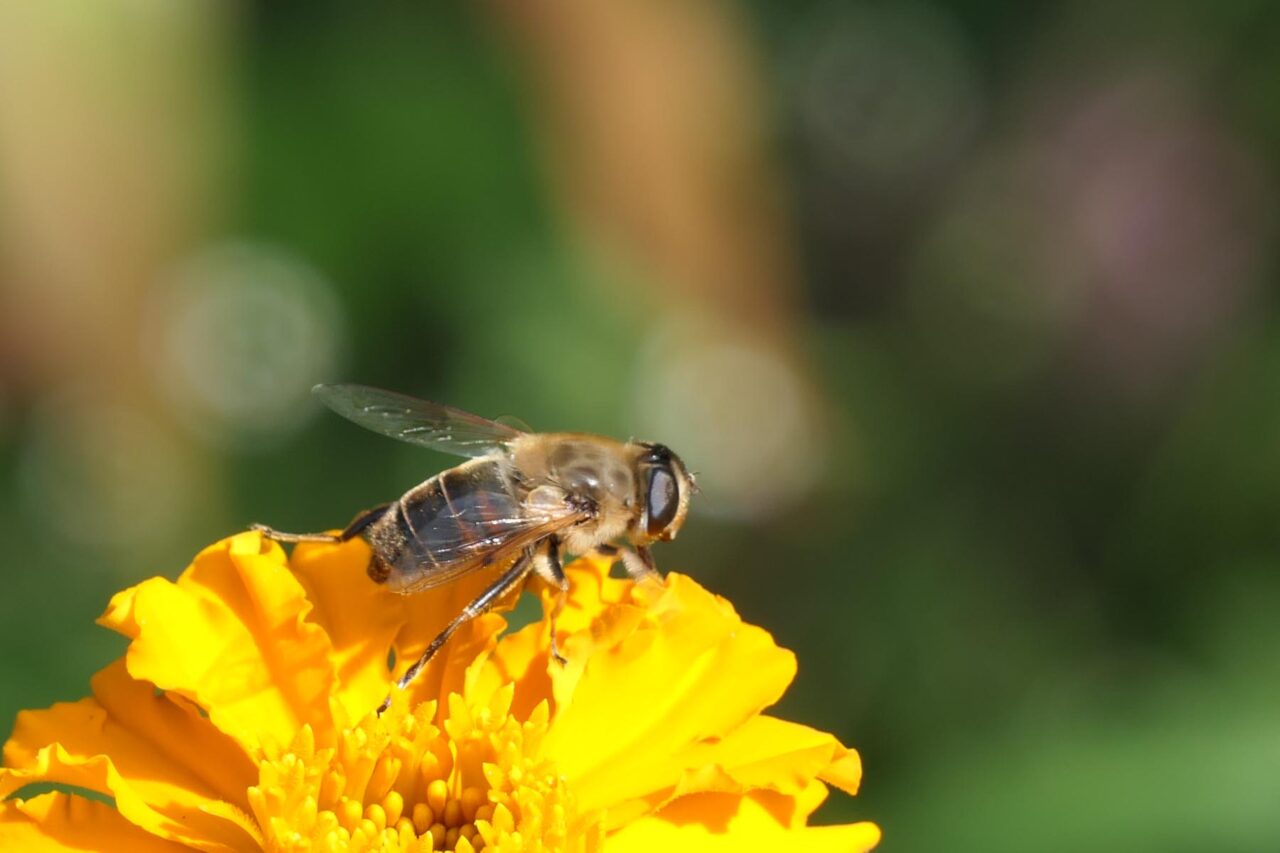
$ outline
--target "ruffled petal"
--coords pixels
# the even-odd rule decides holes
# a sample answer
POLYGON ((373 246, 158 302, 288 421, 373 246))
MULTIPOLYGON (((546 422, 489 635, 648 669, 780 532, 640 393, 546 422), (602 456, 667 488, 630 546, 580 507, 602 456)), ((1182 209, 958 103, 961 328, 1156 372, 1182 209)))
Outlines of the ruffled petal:
POLYGON ((92 678, 93 697, 74 703, 62 703, 45 710, 23 711, 18 716, 12 736, 3 749, 5 765, 17 769, 30 767, 41 749, 56 742, 76 758, 87 759, 97 755, 109 755, 122 775, 132 783, 148 803, 190 811, 209 800, 225 800, 243 810, 249 806, 244 788, 256 777, 256 766, 236 742, 218 730, 193 708, 183 706, 156 691, 151 684, 130 679, 122 660, 117 660, 92 678))
POLYGON ((339 683, 337 696, 349 721, 358 720, 382 702, 392 681, 387 656, 395 637, 407 619, 402 598, 371 580, 366 572, 371 554, 368 544, 359 538, 339 545, 300 544, 293 551, 290 564, 305 588, 313 607, 309 618, 323 628, 330 639, 339 683))
MULTIPOLYGON (((395 595, 401 614, 401 626, 394 640, 397 677, 416 661, 431 641, 474 600, 502 574, 510 561, 455 580, 438 587, 406 595, 395 595)), ((489 612, 462 625, 419 676, 410 690, 413 702, 436 700, 443 716, 450 693, 464 694, 471 669, 492 651, 507 623, 501 613, 513 607, 523 590, 518 587, 496 603, 489 612)))
POLYGON ((321 743, 331 742, 336 724, 329 700, 336 684, 331 645, 323 629, 305 618, 311 608, 303 587, 290 570, 278 545, 264 542, 258 533, 243 533, 203 550, 175 583, 156 577, 116 595, 99 622, 132 639, 126 657, 129 674, 187 698, 206 710, 212 723, 251 750, 265 744, 286 745, 303 724, 311 725, 321 743))
MULTIPOLYGON (((501 574, 502 565, 493 569, 470 575, 432 589, 395 597, 401 602, 402 624, 395 638, 396 672, 401 674, 418 658, 433 639, 501 574)), ((436 656, 420 678, 414 694, 419 699, 446 699, 450 692, 463 692, 465 668, 481 653, 491 648, 497 636, 506 626, 506 621, 498 614, 513 607, 522 590, 517 589, 496 603, 490 613, 464 624, 436 656)))
MULTIPOLYGON (((741 794, 760 789, 786 794, 792 811, 786 821, 800 827, 827 795, 823 780, 854 794, 862 777, 858 753, 843 746, 832 735, 771 717, 750 715, 764 698, 747 706, 748 719, 740 725, 729 724, 723 735, 688 741, 672 754, 648 740, 644 745, 667 766, 666 785, 651 783, 654 789, 608 805, 608 825, 616 827, 688 794, 708 791, 741 794)), ((552 694, 552 673, 559 689, 556 695, 564 702, 589 702, 590 688, 577 695, 578 684, 589 670, 586 662, 603 649, 616 651, 635 633, 646 629, 644 613, 632 603, 632 583, 610 578, 607 560, 580 560, 567 568, 573 587, 561 621, 561 642, 570 649, 568 667, 549 664, 547 623, 543 621, 503 637, 487 657, 473 665, 466 694, 478 703, 508 684, 513 689, 512 712, 520 719, 552 694)), ((705 593, 677 587, 686 604, 704 608, 710 619, 734 624, 738 618, 725 603, 705 593)), ((634 715, 617 708, 592 708, 610 729, 604 737, 612 740, 634 715)), ((563 734, 562 748, 589 754, 595 746, 563 734)), ((619 770, 619 757, 609 767, 609 775, 634 780, 629 765, 619 770)), ((786 654, 779 651, 777 661, 782 665, 778 691, 790 676, 786 654)), ((600 807, 602 800, 594 783, 586 785, 597 793, 587 795, 584 807, 600 807)), ((555 593, 541 588, 545 608, 549 610, 555 593)), ((636 701, 641 711, 654 703, 621 697, 619 702, 636 701)), ((556 725, 567 725, 573 714, 566 710, 556 725)), ((636 670, 620 674, 624 682, 637 676, 636 670)), ((672 612, 669 602, 653 612, 672 612)))
POLYGON ((544 624, 536 623, 501 638, 490 654, 475 662, 470 668, 464 694, 473 702, 486 705, 498 691, 509 686, 512 691, 510 712, 516 719, 527 720, 539 703, 551 701, 552 687, 549 671, 549 656, 548 633, 544 624))
MULTIPOLYGON (((346 720, 356 722, 385 699, 393 681, 393 670, 388 666, 389 656, 394 659, 394 672, 397 676, 412 664, 435 636, 496 578, 499 568, 460 579, 440 587, 406 595, 396 594, 369 578, 367 572, 371 551, 362 539, 337 544, 302 543, 295 548, 289 562, 313 606, 307 618, 323 629, 330 640, 338 681, 336 696, 346 720)), ((429 668, 419 676, 413 691, 414 699, 436 698, 443 708, 448 693, 462 690, 464 668, 505 628, 505 621, 488 615, 463 626, 433 660, 429 668)), ((497 611, 512 602, 500 601, 497 611)))
POLYGON ((483 662, 476 662, 466 686, 467 695, 483 702, 497 690, 509 684, 514 687, 510 711, 517 719, 526 719, 540 703, 547 702, 554 713, 557 695, 569 700, 594 645, 607 642, 611 629, 633 627, 639 613, 632 605, 622 609, 627 625, 609 618, 619 604, 631 605, 632 581, 609 577, 614 559, 589 554, 564 567, 571 587, 556 622, 558 639, 572 658, 567 667, 550 661, 550 618, 559 591, 535 576, 530 587, 541 599, 545 618, 518 631, 503 636, 483 662), (552 668, 559 671, 554 685, 550 673, 552 668))
POLYGON ((499 614, 489 613, 480 616, 463 625, 445 646, 438 652, 410 688, 411 701, 415 704, 427 701, 435 701, 439 710, 437 721, 443 723, 451 695, 480 695, 468 693, 467 682, 475 678, 474 673, 498 642, 499 636, 506 627, 506 620, 499 614))
POLYGON ((0 850, 28 853, 45 853, 49 851, 99 851, 103 853, 163 853, 185 849, 180 845, 163 840, 134 826, 109 805, 62 792, 51 792, 26 800, 12 800, 0 802, 0 850))
POLYGON ((861 764, 857 752, 845 747, 832 735, 795 723, 762 715, 753 718, 720 739, 692 745, 674 759, 682 766, 698 769, 687 771, 672 795, 677 796, 697 791, 766 789, 790 795, 799 794, 816 778, 829 782, 852 795, 856 794, 861 778, 861 764))
POLYGON ((121 775, 110 758, 105 755, 86 757, 74 755, 56 743, 38 751, 23 769, 0 768, 0 799, 32 784, 50 782, 79 787, 112 797, 121 816, 137 827, 153 835, 206 851, 234 851, 255 849, 254 833, 247 819, 238 822, 236 812, 225 804, 214 802, 196 804, 193 809, 171 804, 158 808, 147 802, 138 789, 121 775))
POLYGON ((780 850, 803 850, 810 853, 865 853, 877 844, 881 835, 878 827, 870 823, 822 827, 793 827, 778 819, 777 812, 787 808, 781 795, 761 792, 747 797, 716 793, 703 793, 680 798, 658 813, 634 821, 607 837, 607 849, 612 853, 648 853, 653 850, 695 850, 701 853, 752 853, 773 853, 780 850))
MULTIPOLYGON (((607 808, 610 828, 652 807, 647 797, 677 785, 685 768, 670 759, 706 739, 724 737, 780 697, 796 672, 794 656, 776 645, 765 630, 743 623, 729 604, 681 575, 673 574, 649 606, 615 605, 592 628, 592 636, 577 635, 567 644, 570 666, 552 669, 552 681, 571 683, 571 699, 556 685, 557 711, 544 747, 579 794, 582 809, 607 808)), ((637 586, 631 595, 642 599, 654 593, 637 586)))
MULTIPOLYGON (((246 788, 256 776, 256 767, 237 743, 219 731, 184 700, 177 701, 156 692, 152 685, 129 678, 122 660, 117 660, 92 678, 94 696, 75 703, 61 703, 45 710, 21 712, 4 750, 4 762, 9 768, 40 773, 48 770, 47 748, 56 743, 71 762, 84 765, 96 757, 109 757, 122 780, 149 808, 169 821, 170 830, 184 824, 198 837, 218 838, 223 847, 237 848, 256 833, 245 817, 248 806, 246 788)), ((113 792, 84 784, 106 795, 113 792)))
MULTIPOLYGON (((565 635, 589 630, 604 612, 615 605, 632 603, 633 580, 610 577, 615 558, 589 555, 576 560, 564 569, 570 581, 570 589, 561 613, 557 620, 558 633, 565 635)), ((537 579, 537 589, 543 600, 544 612, 549 613, 558 591, 537 579)))

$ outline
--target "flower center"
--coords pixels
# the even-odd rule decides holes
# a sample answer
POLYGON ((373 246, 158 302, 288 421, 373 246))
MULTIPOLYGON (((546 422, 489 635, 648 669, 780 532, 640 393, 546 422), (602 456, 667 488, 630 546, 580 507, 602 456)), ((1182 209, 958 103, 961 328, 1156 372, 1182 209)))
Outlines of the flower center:
POLYGON ((313 730, 304 725, 286 750, 271 750, 260 762, 258 785, 248 789, 249 800, 268 849, 284 851, 459 851, 555 851, 599 846, 598 821, 579 820, 574 797, 552 762, 537 757, 549 717, 545 701, 523 723, 509 714, 513 689, 500 689, 488 706, 473 709, 458 694, 449 695, 447 717, 437 726, 437 703, 425 702, 410 710, 407 698, 398 693, 384 715, 371 714, 340 735, 336 747, 317 749, 313 730))

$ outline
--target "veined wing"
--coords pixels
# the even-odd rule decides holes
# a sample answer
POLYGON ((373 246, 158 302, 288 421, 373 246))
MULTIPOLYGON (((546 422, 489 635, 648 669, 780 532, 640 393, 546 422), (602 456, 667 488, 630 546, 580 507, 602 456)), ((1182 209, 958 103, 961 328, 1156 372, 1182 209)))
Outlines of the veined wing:
POLYGON ((430 556, 422 559, 411 569, 394 571, 387 582, 388 588, 398 593, 406 594, 434 588, 490 566, 497 566, 540 540, 578 523, 587 517, 579 511, 566 509, 562 514, 545 516, 489 518, 467 525, 457 525, 458 533, 440 534, 440 530, 420 536, 419 542, 429 547, 430 556), (461 529, 471 529, 471 534, 462 534, 461 529))
POLYGON ((407 546, 387 582, 390 589, 406 594, 441 585, 468 573, 501 562, 543 538, 585 520, 586 514, 560 499, 559 491, 551 490, 543 500, 528 504, 513 493, 505 464, 497 459, 471 461, 429 480, 405 496, 396 506, 407 546))
POLYGON ((476 457, 488 455, 522 434, 519 430, 455 408, 368 386, 347 384, 331 385, 314 386, 313 392, 327 407, 357 424, 380 434, 410 443, 461 456, 476 457))

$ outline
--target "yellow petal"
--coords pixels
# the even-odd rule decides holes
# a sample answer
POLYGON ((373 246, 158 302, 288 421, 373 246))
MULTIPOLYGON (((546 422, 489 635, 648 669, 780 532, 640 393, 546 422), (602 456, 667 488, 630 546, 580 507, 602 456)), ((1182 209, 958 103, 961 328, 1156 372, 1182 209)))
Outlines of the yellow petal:
MULTIPOLYGON (((611 607, 610 619, 628 629, 607 631, 592 648, 568 702, 558 694, 559 706, 544 748, 579 795, 581 809, 609 808, 609 823, 614 826, 615 814, 631 815, 622 805, 676 785, 684 769, 670 759, 705 739, 725 736, 780 697, 795 673, 794 655, 776 646, 766 631, 743 623, 727 602, 712 595, 684 576, 670 574, 666 589, 647 609, 626 605, 611 607), (619 617, 632 610, 632 622, 619 617)), ((575 677, 569 668, 552 670, 552 679, 575 677)))
POLYGON ((48 851, 92 850, 104 853, 160 853, 183 850, 182 846, 151 835, 130 823, 109 805, 62 792, 51 792, 26 800, 12 800, 0 802, 0 850, 28 853, 44 853, 48 851))
MULTIPOLYGON (((482 661, 498 641, 498 637, 507 625, 505 619, 499 614, 489 613, 476 618, 463 625, 452 638, 432 659, 429 665, 418 678, 411 689, 412 703, 435 701, 440 711, 440 720, 444 719, 450 696, 454 694, 465 695, 467 681, 474 678, 472 664, 482 661)), ((403 671, 416 656, 396 666, 398 671, 403 671)))
POLYGON ((251 750, 263 743, 287 744, 302 725, 310 723, 321 743, 331 742, 335 725, 329 699, 337 681, 330 659, 333 650, 322 627, 304 619, 311 608, 302 586, 289 569, 279 545, 264 543, 258 533, 243 533, 203 550, 175 583, 156 577, 114 596, 100 622, 132 639, 125 659, 131 676, 188 698, 204 709, 217 727, 251 750))
MULTIPOLYGON (((446 625, 456 617, 500 575, 506 565, 497 565, 492 568, 429 590, 396 597, 401 603, 403 624, 395 637, 396 674, 403 673, 446 625)), ((464 624, 453 637, 433 658, 428 668, 419 676, 412 690, 413 702, 436 700, 443 714, 450 693, 464 693, 468 667, 492 649, 507 623, 500 613, 513 607, 522 590, 516 589, 502 599, 487 613, 464 624)))
POLYGON ((119 814, 132 824, 154 835, 206 851, 232 851, 253 849, 254 840, 247 827, 229 819, 233 813, 226 810, 217 815, 205 814, 203 808, 195 812, 173 803, 160 803, 158 808, 147 802, 135 787, 119 773, 109 757, 102 755, 86 758, 73 755, 56 743, 40 750, 23 769, 0 768, 0 800, 33 783, 51 782, 80 787, 113 797, 119 814))
POLYGON ((46 710, 21 712, 4 750, 5 765, 16 770, 30 770, 39 766, 41 750, 56 742, 72 760, 83 763, 99 755, 109 756, 119 774, 149 807, 176 822, 185 822, 194 830, 234 840, 238 835, 232 828, 220 825, 226 821, 201 810, 214 810, 231 815, 248 810, 246 787, 256 779, 257 769, 237 743, 219 731, 193 709, 180 706, 156 692, 151 684, 130 679, 121 660, 110 665, 93 678, 94 698, 58 704, 46 710))
MULTIPOLYGON (((371 553, 368 544, 359 539, 337 545, 306 543, 297 545, 289 562, 313 606, 307 618, 322 628, 331 642, 338 679, 337 697, 347 722, 358 720, 382 702, 394 681, 388 666, 388 653, 394 651, 395 675, 401 674, 414 662, 434 637, 497 577, 501 566, 457 580, 440 587, 406 595, 393 593, 368 577, 367 569, 371 553)), ((491 645, 491 641, 505 626, 505 620, 483 617, 461 628, 416 681, 412 693, 415 702, 435 697, 443 708, 449 692, 461 691, 465 668, 479 653, 491 645)))
POLYGON ((783 797, 768 791, 755 791, 752 796, 765 797, 773 797, 775 801, 782 799, 789 801, 783 809, 774 808, 773 813, 777 819, 791 827, 802 827, 806 825, 809 817, 827 800, 828 788, 824 783, 814 780, 804 789, 793 796, 783 797))
MULTIPOLYGON (((794 795, 805 789, 816 778, 824 779, 852 795, 856 794, 861 777, 861 767, 858 754, 840 744, 832 735, 795 723, 763 715, 751 719, 719 740, 692 745, 673 760, 689 768, 718 767, 743 791, 750 789, 766 789, 794 795)), ((675 790, 675 796, 711 788, 698 788, 691 777, 675 790)))
POLYGON ((775 813, 780 795, 764 793, 743 797, 730 794, 704 793, 678 799, 658 813, 632 822, 608 837, 607 848, 611 853, 648 853, 653 850, 682 851, 749 853, 774 853, 781 850, 803 850, 807 853, 863 853, 873 848, 880 840, 880 831, 873 823, 860 823, 839 826, 794 828, 779 820, 775 813))
MULTIPOLYGON (((603 611, 613 605, 630 603, 633 582, 627 579, 614 579, 610 575, 615 559, 596 556, 588 556, 576 560, 564 569, 570 583, 570 590, 561 613, 558 618, 558 628, 561 633, 573 633, 588 630, 603 611)), ((550 611, 558 591, 538 579, 536 588, 543 601, 545 612, 550 611)))
POLYGON ((465 688, 467 698, 475 703, 484 704, 501 689, 509 684, 513 690, 511 713, 517 719, 526 720, 539 703, 552 699, 552 686, 548 670, 549 654, 546 627, 541 623, 533 623, 518 631, 503 637, 490 654, 472 666, 465 688))
POLYGON ((339 681, 338 699, 342 704, 348 720, 357 721, 386 698, 391 679, 388 663, 388 652, 397 633, 407 620, 402 598, 368 578, 367 569, 371 553, 364 540, 357 539, 338 545, 300 544, 294 550, 289 563, 305 588, 314 608, 308 617, 325 629, 333 648, 334 661, 339 681))
MULTIPOLYGON (((569 697, 595 642, 602 642, 607 632, 602 624, 617 604, 631 604, 632 581, 610 578, 613 560, 589 555, 564 567, 571 587, 557 621, 557 632, 562 643, 569 643, 562 651, 573 651, 576 658, 565 669, 560 663, 550 664, 549 618, 559 591, 535 576, 531 588, 542 600, 544 619, 502 638, 484 660, 473 664, 465 685, 466 695, 476 702, 483 703, 500 688, 511 684, 515 692, 511 702, 512 715, 524 720, 540 703, 547 702, 554 711, 556 693, 569 697), (558 690, 552 685, 551 668, 558 670, 558 690), (575 633, 588 635, 574 638, 575 633)), ((632 628, 640 615, 636 607, 627 606, 632 628)))

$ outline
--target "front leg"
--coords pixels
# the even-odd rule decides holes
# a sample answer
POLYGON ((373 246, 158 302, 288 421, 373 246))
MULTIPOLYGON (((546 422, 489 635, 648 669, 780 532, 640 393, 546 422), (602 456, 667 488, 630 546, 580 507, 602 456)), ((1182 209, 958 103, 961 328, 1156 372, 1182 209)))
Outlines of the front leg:
POLYGON ((637 582, 644 582, 648 581, 663 584, 664 580, 654 564, 650 548, 643 546, 637 546, 634 551, 624 548, 620 551, 624 566, 631 577, 637 582))

